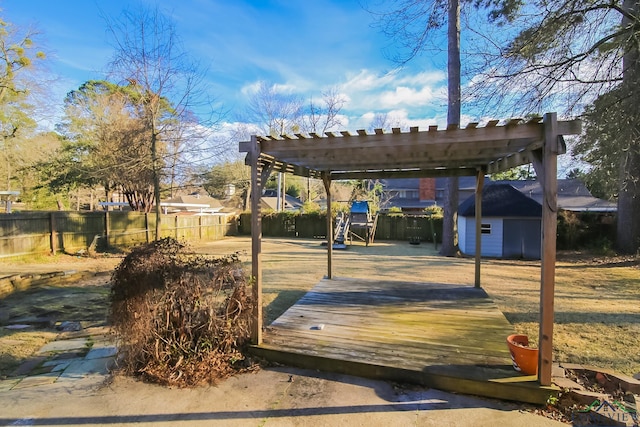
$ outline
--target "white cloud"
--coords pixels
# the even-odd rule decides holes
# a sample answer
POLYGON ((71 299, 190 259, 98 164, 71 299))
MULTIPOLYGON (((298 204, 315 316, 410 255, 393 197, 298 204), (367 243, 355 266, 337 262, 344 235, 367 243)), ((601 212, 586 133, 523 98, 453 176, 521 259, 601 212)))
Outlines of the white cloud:
MULTIPOLYGON (((297 85, 290 83, 272 83, 271 87, 276 93, 287 94, 299 93, 299 88, 297 85)), ((261 86, 266 81, 258 80, 253 82, 246 84, 241 88, 241 93, 246 96, 250 96, 255 94, 259 91, 261 86)), ((271 83, 270 81, 265 83, 271 83)))
POLYGON ((419 89, 403 86, 399 86, 393 91, 387 91, 380 94, 381 107, 393 107, 402 105, 411 106, 417 106, 426 105, 434 100, 435 97, 431 87, 426 86, 419 89))
POLYGON ((370 70, 364 69, 355 74, 347 74, 347 80, 341 87, 348 102, 344 107, 350 110, 358 111, 362 110, 369 111, 374 105, 378 112, 387 112, 391 109, 409 109, 413 107, 430 107, 434 109, 445 99, 446 89, 444 85, 446 75, 439 71, 425 71, 413 74, 405 70, 399 69, 383 74, 377 74, 370 70))
POLYGON ((344 89, 350 91, 368 91, 387 86, 391 82, 393 81, 393 73, 389 73, 382 75, 378 75, 368 70, 365 69, 354 75, 350 73, 347 76, 347 80, 343 85, 344 89))
POLYGON ((435 86, 442 83, 446 81, 446 74, 441 71, 430 71, 428 72, 422 72, 417 74, 409 75, 403 77, 398 79, 397 82, 399 84, 414 85, 431 85, 435 86))

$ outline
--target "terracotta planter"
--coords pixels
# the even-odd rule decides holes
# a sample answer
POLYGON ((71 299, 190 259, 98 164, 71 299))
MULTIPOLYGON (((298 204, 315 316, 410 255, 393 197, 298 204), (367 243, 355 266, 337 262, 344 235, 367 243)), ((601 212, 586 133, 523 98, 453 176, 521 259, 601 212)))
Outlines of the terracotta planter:
POLYGON ((527 335, 514 334, 507 337, 507 343, 511 356, 513 362, 513 366, 515 370, 527 375, 537 375, 538 367, 538 358, 539 350, 536 348, 532 348, 528 347, 529 343, 527 335))

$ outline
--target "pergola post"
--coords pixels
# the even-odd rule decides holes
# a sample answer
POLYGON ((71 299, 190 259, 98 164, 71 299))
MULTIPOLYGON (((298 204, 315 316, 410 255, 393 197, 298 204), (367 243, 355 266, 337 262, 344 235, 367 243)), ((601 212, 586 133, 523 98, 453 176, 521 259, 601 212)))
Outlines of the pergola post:
POLYGON ((325 189, 326 193, 327 207, 326 228, 327 242, 327 254, 328 258, 327 267, 327 279, 332 279, 332 264, 333 242, 333 225, 331 199, 331 192, 330 188, 331 184, 331 179, 328 173, 322 171, 322 179, 325 189))
POLYGON ((481 232, 482 218, 482 195, 484 180, 484 171, 479 168, 476 178, 475 201, 475 276, 474 285, 477 289, 481 287, 481 257, 482 249, 481 240, 482 236, 481 232))
POLYGON ((251 342, 255 345, 260 345, 263 339, 262 336, 263 316, 262 307, 262 276, 261 253, 262 226, 261 203, 261 199, 263 184, 263 164, 260 160, 260 148, 256 136, 251 136, 251 149, 249 153, 251 162, 251 222, 252 244, 252 274, 253 284, 252 289, 253 293, 254 305, 252 316, 251 342))
POLYGON ((543 190, 542 211, 542 251, 540 309, 538 379, 539 383, 544 386, 551 385, 552 379, 553 344, 556 247, 557 219, 557 158, 559 151, 559 137, 556 113, 546 113, 544 117, 544 138, 542 150, 536 153, 534 165, 543 190))

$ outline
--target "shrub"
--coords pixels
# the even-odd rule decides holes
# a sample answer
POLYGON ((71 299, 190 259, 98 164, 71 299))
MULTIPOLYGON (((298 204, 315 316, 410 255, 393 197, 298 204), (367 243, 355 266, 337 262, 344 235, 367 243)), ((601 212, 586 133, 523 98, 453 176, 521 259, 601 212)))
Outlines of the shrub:
POLYGON ((436 205, 432 205, 425 208, 424 209, 425 214, 431 217, 432 218, 443 218, 444 213, 444 209, 441 207, 436 205))
POLYGON ((403 208, 393 206, 388 209, 388 215, 390 216, 394 216, 399 217, 403 216, 402 209, 403 208))
POLYGON ((253 302, 237 254, 215 259, 187 254, 186 246, 170 237, 133 249, 115 270, 112 279, 110 321, 119 340, 121 368, 125 373, 165 385, 190 386, 212 382, 246 368, 244 348, 249 338, 253 302))

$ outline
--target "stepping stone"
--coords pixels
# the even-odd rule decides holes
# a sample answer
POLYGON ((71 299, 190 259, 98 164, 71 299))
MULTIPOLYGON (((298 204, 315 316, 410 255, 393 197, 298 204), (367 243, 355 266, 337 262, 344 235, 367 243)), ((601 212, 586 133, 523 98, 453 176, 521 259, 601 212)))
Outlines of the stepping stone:
POLYGON ((47 344, 41 348, 38 352, 40 354, 52 352, 66 352, 72 350, 84 349, 87 348, 88 340, 87 338, 78 338, 74 339, 53 341, 47 344))
POLYGON ((5 329, 14 330, 18 330, 30 328, 33 326, 29 324, 13 324, 4 327, 5 329))
POLYGON ((106 358, 102 358, 72 362, 64 371, 60 376, 59 382, 64 381, 75 380, 83 378, 87 376, 96 375, 105 375, 109 374, 109 369, 114 365, 115 361, 110 357, 106 358))
POLYGON ((65 321, 56 326, 56 330, 57 329, 63 332, 74 332, 81 331, 82 329, 80 322, 65 321))
POLYGON ((19 366, 12 374, 14 376, 19 376, 28 375, 32 371, 39 366, 43 365, 43 363, 48 359, 44 356, 36 356, 28 359, 19 366))
POLYGON ((56 366, 63 365, 68 366, 70 363, 84 360, 84 358, 82 357, 76 357, 72 358, 56 358, 49 360, 47 360, 44 364, 43 362, 43 366, 56 366))
POLYGON ((85 357, 86 360, 89 360, 103 358, 114 357, 117 353, 117 348, 112 345, 110 346, 98 347, 94 346, 85 357))

